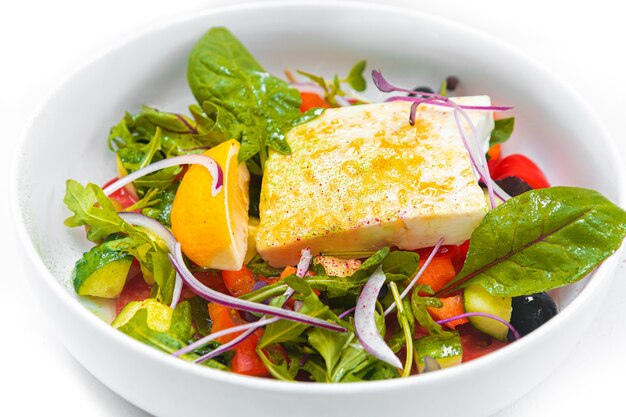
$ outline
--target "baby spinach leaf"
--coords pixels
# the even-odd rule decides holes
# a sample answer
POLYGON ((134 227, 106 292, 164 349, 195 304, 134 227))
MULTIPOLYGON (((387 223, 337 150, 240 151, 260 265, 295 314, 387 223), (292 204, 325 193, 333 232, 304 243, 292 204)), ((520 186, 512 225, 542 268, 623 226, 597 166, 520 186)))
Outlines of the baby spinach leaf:
POLYGON ((354 65, 347 76, 346 80, 353 89, 359 92, 365 91, 366 87, 366 81, 364 77, 363 78, 363 73, 366 67, 367 63, 365 60, 361 60, 354 65))
POLYGON ((626 212, 596 191, 571 187, 553 187, 529 191, 510 200, 488 213, 471 237, 467 259, 462 270, 440 293, 445 294, 472 284, 480 284, 493 295, 513 297, 545 291, 572 283, 582 278, 601 262, 618 249, 626 235, 626 212))
POLYGON ((285 129, 293 119, 299 117, 301 100, 299 92, 284 81, 266 72, 243 45, 224 27, 217 27, 209 30, 194 47, 189 58, 187 76, 192 92, 208 117, 213 120, 216 128, 228 137, 238 139, 241 143, 239 161, 246 161, 259 154, 261 169, 267 156, 267 148, 286 154, 292 152, 285 139, 285 129))
POLYGON ((490 147, 499 144, 506 142, 509 139, 513 132, 515 120, 513 116, 508 118, 500 119, 495 120, 495 124, 490 137, 489 145, 490 147))

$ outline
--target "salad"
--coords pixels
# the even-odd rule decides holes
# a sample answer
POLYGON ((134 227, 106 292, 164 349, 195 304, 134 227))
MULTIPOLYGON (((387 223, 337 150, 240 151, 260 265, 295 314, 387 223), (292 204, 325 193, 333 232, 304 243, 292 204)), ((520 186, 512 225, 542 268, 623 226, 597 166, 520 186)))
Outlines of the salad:
POLYGON ((131 337, 182 360, 238 374, 303 382, 352 382, 402 378, 461 364, 516 342, 558 313, 549 291, 579 281, 619 248, 626 234, 626 212, 594 190, 550 185, 540 168, 524 154, 504 155, 501 146, 513 133, 515 119, 505 115, 511 107, 492 104, 488 96, 452 97, 460 82, 456 77, 446 77, 436 92, 427 86, 407 89, 391 84, 380 71, 371 71, 373 87, 389 95, 383 103, 372 103, 358 93, 366 90, 365 61, 358 62, 346 76, 329 79, 302 70, 285 72, 286 81, 268 73, 227 28, 210 29, 191 50, 186 75, 197 103, 189 106, 189 115, 144 107, 136 114, 127 113, 111 130, 108 141, 119 175, 103 186, 67 181, 64 201, 72 215, 64 223, 70 227, 85 227, 87 239, 96 244, 75 263, 73 282, 77 295, 115 300, 115 317, 111 325, 131 337))

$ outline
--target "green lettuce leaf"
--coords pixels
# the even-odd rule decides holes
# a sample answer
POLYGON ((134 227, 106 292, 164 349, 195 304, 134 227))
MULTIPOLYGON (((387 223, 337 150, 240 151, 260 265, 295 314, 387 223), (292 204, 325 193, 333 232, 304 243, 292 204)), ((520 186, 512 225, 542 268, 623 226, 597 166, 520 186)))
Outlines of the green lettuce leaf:
POLYGON ((439 294, 445 294, 472 284, 480 284, 493 295, 512 297, 546 291, 578 281, 619 248, 626 234, 626 212, 596 191, 571 187, 554 187, 532 190, 511 199, 488 213, 471 237, 467 259, 462 270, 439 294))

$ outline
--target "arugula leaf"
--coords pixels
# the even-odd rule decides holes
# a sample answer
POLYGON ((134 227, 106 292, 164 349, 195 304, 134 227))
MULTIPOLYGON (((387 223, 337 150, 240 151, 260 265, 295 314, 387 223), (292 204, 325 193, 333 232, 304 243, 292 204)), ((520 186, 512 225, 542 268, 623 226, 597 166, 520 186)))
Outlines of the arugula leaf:
POLYGON ((176 192, 181 182, 175 182, 166 188, 154 194, 150 203, 149 206, 142 209, 142 214, 153 218, 166 226, 171 226, 171 209, 176 192))
POLYGON ((247 263, 246 267, 252 271, 256 275, 260 275, 267 278, 280 276, 282 272, 282 268, 277 268, 271 267, 258 253, 247 263))
POLYGON ((200 336, 206 336, 211 333, 212 321, 208 313, 208 302, 204 299, 198 296, 196 296, 188 300, 191 310, 191 315, 194 326, 200 336))
POLYGON ((194 47, 189 58, 187 77, 193 94, 207 116, 213 121, 216 128, 228 137, 238 139, 241 143, 239 161, 247 161, 259 153, 259 162, 257 166, 263 168, 269 148, 287 155, 291 150, 285 139, 285 129, 293 119, 299 117, 301 100, 299 92, 284 81, 266 72, 243 45, 224 27, 217 27, 209 30, 194 47))
POLYGON ((70 180, 66 181, 66 193, 63 201, 74 214, 65 220, 64 224, 69 227, 87 226, 87 237, 90 241, 97 242, 112 234, 121 232, 126 233, 132 230, 132 227, 123 221, 117 214, 116 210, 111 201, 102 191, 97 185, 90 183, 84 188, 78 181, 70 180))
POLYGON ((327 374, 325 369, 323 360, 319 357, 308 357, 306 361, 302 364, 301 369, 309 373, 314 381, 319 382, 331 382, 328 378, 327 374))
POLYGON ((513 116, 508 118, 500 119, 495 120, 494 128, 491 134, 489 143, 489 147, 506 142, 509 139, 513 132, 515 120, 513 116))
POLYGON ((413 276, 419 266, 419 261, 420 257, 418 253, 407 251, 392 251, 384 259, 382 263, 382 267, 388 281, 396 281, 406 279, 413 276))
POLYGON ((427 310, 428 307, 433 308, 441 308, 443 305, 440 299, 433 297, 423 297, 418 294, 421 293, 426 293, 432 295, 433 291, 429 286, 419 285, 414 290, 411 295, 411 310, 416 320, 420 326, 427 330, 430 335, 447 335, 451 332, 444 331, 442 326, 436 323, 427 310))
MULTIPOLYGON (((322 303, 306 281, 294 275, 290 275, 282 280, 297 292, 294 296, 304 302, 299 312, 313 317, 327 319, 336 319, 334 313, 323 303, 322 303)), ((284 320, 280 320, 267 326, 265 331, 258 344, 259 348, 263 348, 269 345, 293 340, 301 335, 307 329, 308 325, 296 322, 284 320)))
POLYGON ((326 330, 328 329, 314 328, 307 332, 309 344, 321 355, 324 360, 327 370, 332 370, 340 359, 342 352, 354 338, 354 333, 350 332, 342 333, 326 330))
POLYGON ((324 91, 324 100, 333 106, 337 106, 338 104, 336 98, 338 96, 346 98, 347 94, 341 88, 341 83, 347 83, 356 91, 363 92, 366 88, 366 81, 363 74, 367 64, 365 60, 361 60, 352 67, 347 77, 343 79, 339 78, 338 74, 334 74, 332 81, 328 81, 322 76, 297 69, 297 73, 309 79, 321 87, 324 91))
POLYGON ((378 266, 382 263, 390 251, 388 247, 384 247, 376 252, 371 256, 365 260, 357 270, 350 278, 354 281, 363 282, 369 278, 373 273, 378 266))
POLYGON ((89 183, 85 188, 79 183, 73 180, 68 180, 64 201, 69 209, 73 212, 72 216, 65 220, 65 225, 71 227, 86 226, 88 240, 98 242, 112 235, 120 234, 124 236, 105 242, 109 249, 134 256, 148 272, 153 274, 158 287, 157 292, 158 301, 171 301, 174 283, 174 270, 167 257, 167 250, 156 241, 147 233, 125 222, 117 213, 111 201, 97 185, 89 183))
MULTIPOLYGON (((116 152, 120 175, 135 171, 151 163, 173 156, 201 152, 220 143, 228 138, 216 129, 213 121, 207 117, 199 106, 195 105, 189 107, 192 118, 176 113, 162 112, 144 105, 137 114, 126 113, 120 122, 111 129, 108 140, 110 149, 116 152)), ((181 171, 181 167, 171 167, 146 176, 134 182, 140 194, 151 188, 163 189, 169 186, 181 171)))
MULTIPOLYGON (((169 354, 173 353, 187 345, 187 344, 169 332, 161 332, 151 329, 147 324, 147 309, 143 308, 138 310, 130 320, 118 328, 121 331, 131 337, 147 345, 155 348, 169 354)), ((202 365, 223 370, 229 370, 225 365, 211 359, 201 363, 202 365)), ((198 355, 192 353, 180 356, 183 360, 192 361, 198 358, 198 355)))
POLYGON ((291 382, 295 380, 295 377, 299 369, 298 361, 294 360, 287 361, 281 352, 276 346, 270 346, 263 349, 257 348, 257 353, 268 370, 276 379, 291 382))
POLYGON ((596 191, 571 187, 554 187, 532 190, 511 199, 488 213, 471 237, 467 259, 462 270, 439 294, 445 294, 472 284, 482 285, 490 294, 510 297, 542 292, 572 283, 582 278, 601 262, 619 248, 626 234, 626 212, 596 191))

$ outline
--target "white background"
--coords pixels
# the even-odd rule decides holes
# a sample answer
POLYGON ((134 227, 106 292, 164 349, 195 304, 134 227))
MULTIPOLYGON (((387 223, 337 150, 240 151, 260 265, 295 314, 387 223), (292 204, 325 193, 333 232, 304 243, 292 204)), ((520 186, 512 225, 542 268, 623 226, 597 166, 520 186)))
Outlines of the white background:
MULTIPOLYGON (((220 4, 233 2, 188 0, 111 0, 98 2, 70 0, 3 1, 0 6, 0 123, 2 195, 8 196, 8 181, 13 152, 20 133, 39 101, 72 70, 125 36, 167 20, 220 4)), ((592 2, 561 1, 443 0, 397 0, 390 3, 411 7, 455 20, 480 29, 513 45, 541 61, 577 89, 597 111, 626 155, 626 135, 624 131, 624 113, 626 109, 626 23, 620 2, 604 0, 592 2)), ((0 206, 0 252, 3 272, 0 277, 0 416, 56 415, 73 416, 144 416, 148 415, 116 395, 90 375, 67 352, 43 319, 31 297, 22 272, 15 260, 20 254, 14 240, 7 197, 0 206)), ((549 416, 626 415, 623 403, 626 368, 626 327, 622 318, 626 305, 626 260, 621 260, 611 293, 593 326, 562 366, 545 381, 517 402, 499 413, 498 417, 542 415, 549 416)))

